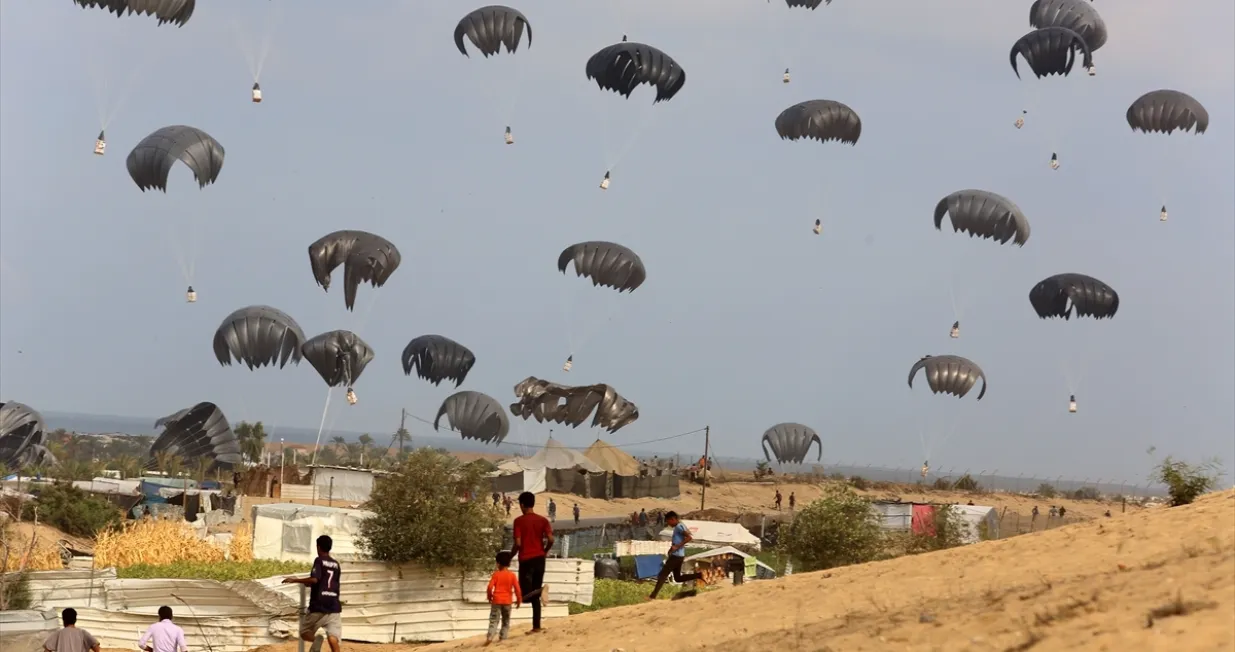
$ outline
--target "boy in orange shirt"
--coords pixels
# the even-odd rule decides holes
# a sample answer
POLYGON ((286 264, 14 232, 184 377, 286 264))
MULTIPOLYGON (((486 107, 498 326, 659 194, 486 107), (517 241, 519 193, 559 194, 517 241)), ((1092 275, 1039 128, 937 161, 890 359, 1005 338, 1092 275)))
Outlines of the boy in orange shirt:
POLYGON ((510 569, 512 554, 506 550, 496 554, 497 569, 492 575, 487 587, 487 597, 491 607, 488 631, 485 646, 490 645, 495 635, 500 633, 499 640, 507 640, 511 617, 512 597, 515 609, 521 606, 522 596, 518 578, 510 569))

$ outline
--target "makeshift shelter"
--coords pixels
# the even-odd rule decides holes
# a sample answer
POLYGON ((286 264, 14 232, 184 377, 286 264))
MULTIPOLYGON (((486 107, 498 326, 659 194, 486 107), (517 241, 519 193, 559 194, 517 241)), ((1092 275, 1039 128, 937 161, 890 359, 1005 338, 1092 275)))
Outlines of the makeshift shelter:
POLYGON ((604 471, 624 476, 639 476, 643 467, 634 457, 617 447, 598 439, 582 454, 604 471))
POLYGON ((335 466, 316 465, 309 467, 312 485, 316 499, 346 501, 359 504, 368 501, 371 495, 376 477, 389 474, 369 469, 335 466))
POLYGON ((360 552, 356 539, 360 529, 360 521, 372 514, 358 510, 284 503, 253 506, 251 515, 252 531, 252 547, 254 559, 268 559, 309 563, 317 556, 315 542, 317 537, 324 534, 329 535, 333 541, 332 556, 342 560, 359 558, 360 552))
MULTIPOLYGON (((716 548, 728 546, 739 546, 749 550, 758 551, 762 548, 760 539, 738 523, 722 523, 706 521, 682 520, 682 524, 686 525, 692 536, 690 547, 705 547, 716 548)), ((673 528, 666 527, 659 534, 660 540, 671 540, 673 528)))
POLYGON ((742 558, 745 562, 745 577, 752 579, 773 579, 777 576, 775 570, 752 555, 743 552, 731 546, 724 546, 686 557, 683 562, 683 570, 688 573, 692 573, 705 567, 718 568, 724 568, 727 561, 734 557, 742 558))
POLYGON ((962 538, 965 543, 975 543, 981 540, 998 539, 1000 521, 998 512, 994 507, 971 505, 954 505, 950 507, 953 513, 961 518, 968 526, 962 538))
POLYGON ((920 503, 874 502, 871 509, 878 515, 882 529, 893 531, 911 531, 917 534, 933 535, 935 512, 939 507, 950 507, 952 513, 964 523, 962 538, 963 543, 975 543, 984 539, 995 539, 999 537, 999 517, 996 509, 988 506, 962 505, 949 505, 939 506, 920 503))
POLYGON ((551 492, 570 493, 585 496, 604 496, 603 469, 583 454, 565 446, 553 438, 549 438, 544 447, 531 457, 505 460, 498 464, 497 474, 492 480, 493 490, 501 493, 529 491, 533 493, 551 492), (592 492, 594 481, 589 483, 589 474, 598 474, 600 491, 592 492))

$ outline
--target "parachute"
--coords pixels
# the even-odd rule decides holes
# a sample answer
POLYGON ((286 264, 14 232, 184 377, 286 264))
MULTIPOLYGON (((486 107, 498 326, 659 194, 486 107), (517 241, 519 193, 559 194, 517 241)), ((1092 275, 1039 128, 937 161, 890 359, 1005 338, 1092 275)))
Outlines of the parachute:
POLYGON ((604 384, 573 387, 561 385, 529 376, 513 388, 518 402, 511 404, 510 409, 515 416, 526 419, 534 417, 538 422, 548 421, 576 427, 583 423, 595 408, 592 427, 603 427, 611 434, 639 417, 637 406, 623 397, 611 386, 604 384))
POLYGON ((636 290, 646 279, 646 270, 639 256, 629 248, 615 243, 599 241, 590 241, 572 245, 563 250, 558 259, 558 270, 564 274, 571 261, 574 262, 577 276, 585 276, 591 279, 594 286, 603 286, 612 288, 622 292, 636 290))
POLYGON ((284 312, 266 305, 253 305, 235 311, 225 318, 214 335, 213 348, 216 358, 222 366, 230 366, 233 358, 238 362, 244 362, 250 370, 267 365, 284 367, 289 360, 297 364, 301 361, 301 348, 305 341, 305 335, 296 321, 284 312))
POLYGON ((167 179, 172 166, 178 159, 189 167, 201 189, 216 181, 224 162, 225 151, 222 145, 207 133, 191 126, 175 125, 161 128, 144 138, 128 155, 126 165, 131 178, 144 193, 148 189, 167 190, 167 179))
POLYGON ((157 18, 159 25, 175 23, 178 27, 183 27, 191 17, 195 8, 195 0, 73 0, 76 4, 84 8, 102 8, 120 17, 126 13, 152 16, 157 18))
POLYGON ((600 89, 614 91, 628 98, 638 85, 645 84, 655 87, 657 92, 654 104, 672 99, 685 84, 686 76, 684 69, 669 55, 654 47, 642 43, 628 42, 624 36, 622 42, 605 47, 590 57, 586 64, 585 73, 588 79, 594 79, 600 89))
POLYGON ((822 443, 818 434, 810 427, 796 423, 780 423, 766 430, 762 437, 761 443, 766 458, 771 461, 774 454, 778 463, 802 464, 809 452, 812 444, 819 444, 819 449, 817 461, 821 460, 822 452, 822 443), (771 455, 767 452, 770 445, 771 455))
POLYGON ((529 48, 532 42, 532 29, 525 15, 512 8, 500 5, 491 5, 474 10, 462 18, 457 25, 454 32, 454 41, 459 51, 465 56, 469 56, 462 41, 465 34, 473 45, 487 58, 500 52, 501 46, 505 46, 508 53, 513 53, 517 51, 524 30, 526 26, 529 48))
POLYGON ((453 380, 457 387, 462 384, 476 360, 475 355, 465 346, 447 337, 432 334, 419 336, 411 340, 402 352, 402 365, 406 375, 411 375, 414 366, 419 377, 436 385, 445 380, 453 380))
POLYGON ((923 357, 912 366, 908 378, 908 384, 911 389, 914 377, 919 370, 924 369, 929 386, 933 393, 946 393, 962 398, 967 395, 980 377, 982 381, 982 388, 977 399, 982 400, 987 388, 987 381, 983 371, 977 364, 963 357, 954 355, 928 356, 923 357))
POLYGON ((1170 134, 1177 130, 1183 132, 1194 131, 1197 135, 1202 134, 1208 129, 1209 117, 1207 110, 1195 99, 1188 94, 1177 91, 1164 89, 1150 92, 1143 95, 1131 104, 1126 113, 1127 122, 1132 129, 1149 133, 1154 132, 1170 134))
POLYGON ((501 405, 493 398, 480 392, 465 390, 456 393, 448 397, 439 408, 433 424, 436 432, 439 428, 439 422, 443 415, 447 416, 450 427, 459 432, 463 438, 480 440, 485 443, 500 444, 509 432, 510 422, 501 405))
POLYGON ((347 386, 350 403, 354 401, 354 393, 352 387, 374 356, 373 350, 357 335, 349 331, 335 330, 318 335, 304 342, 301 348, 302 355, 312 365, 329 387, 347 386))
POLYGON ((195 466, 198 460, 205 459, 209 461, 208 469, 231 470, 243 462, 239 440, 232 430, 222 410, 212 402, 200 402, 193 406, 157 420, 154 427, 164 429, 153 444, 144 467, 148 470, 156 470, 158 453, 166 452, 182 459, 190 466, 195 466))
POLYGON ((344 280, 345 304, 348 310, 353 310, 357 287, 363 282, 368 282, 375 288, 383 286, 400 264, 402 255, 393 244, 384 238, 364 231, 344 230, 330 233, 311 244, 308 249, 312 272, 318 285, 328 292, 332 272, 340 265, 344 265, 344 280))
POLYGON ((806 138, 814 139, 822 142, 835 141, 855 146, 861 134, 861 120, 857 113, 845 104, 830 100, 810 100, 792 106, 781 112, 775 121, 776 130, 782 139, 795 140, 806 138))
POLYGON ((798 7, 813 10, 817 8, 822 4, 830 4, 831 0, 785 0, 788 7, 793 8, 798 7))
POLYGON ((1096 319, 1113 318, 1119 307, 1119 297, 1115 290, 1105 283, 1093 277, 1074 273, 1066 273, 1049 277, 1035 285, 1029 293, 1029 299, 1036 313, 1043 319, 1058 317, 1068 320, 1074 314, 1078 317, 1092 317, 1096 319))
POLYGON ((1071 71, 1075 62, 1075 52, 1079 50, 1083 55, 1083 66, 1092 71, 1094 66, 1090 47, 1078 33, 1064 27, 1045 27, 1029 32, 1016 41, 1010 50, 1009 61, 1019 80, 1017 55, 1020 54, 1038 78, 1053 75, 1067 76, 1071 71))
POLYGON ((12 471, 39 465, 53 465, 57 462, 48 448, 47 427, 41 414, 30 406, 14 401, 0 403, 0 466, 12 471))
POLYGON ((1029 21, 1031 26, 1037 28, 1058 27, 1065 28, 1077 33, 1089 46, 1092 51, 1096 51, 1106 43, 1108 36, 1106 25, 1090 0, 1035 0, 1030 8, 1029 21))
POLYGON ((1005 197, 987 191, 970 189, 955 192, 941 199, 935 209, 934 220, 937 230, 941 230, 943 218, 948 215, 955 232, 967 232, 972 237, 996 240, 1002 245, 1013 239, 1018 246, 1024 246, 1030 235, 1030 225, 1019 207, 1005 197))

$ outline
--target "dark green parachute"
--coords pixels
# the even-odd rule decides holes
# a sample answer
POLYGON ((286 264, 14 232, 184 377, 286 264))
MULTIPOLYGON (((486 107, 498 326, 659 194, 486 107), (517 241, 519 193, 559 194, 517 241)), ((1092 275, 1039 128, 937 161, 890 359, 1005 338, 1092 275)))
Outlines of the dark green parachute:
POLYGON ((486 58, 498 54, 504 44, 508 53, 513 53, 517 51, 524 30, 526 26, 529 48, 532 42, 532 30, 530 24, 522 13, 510 7, 498 5, 491 5, 472 11, 459 21, 454 32, 454 41, 459 51, 465 56, 469 56, 462 41, 465 34, 471 42, 486 58))

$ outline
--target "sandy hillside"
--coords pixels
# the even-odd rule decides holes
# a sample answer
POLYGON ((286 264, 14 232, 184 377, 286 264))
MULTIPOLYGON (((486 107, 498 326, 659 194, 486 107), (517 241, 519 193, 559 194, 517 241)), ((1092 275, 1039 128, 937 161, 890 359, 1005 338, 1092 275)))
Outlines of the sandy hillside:
MULTIPOLYGON (((548 633, 531 637, 518 633, 497 649, 513 652, 580 651, 710 650, 727 652, 903 651, 1031 651, 1069 650, 1229 652, 1235 648, 1235 491, 1229 490, 1183 508, 1149 510, 941 552, 720 589, 691 599, 612 609, 553 622, 548 633)), ((478 649, 481 641, 471 640, 426 647, 423 652, 478 649)), ((400 652, 412 646, 365 645, 364 652, 400 652)), ((264 652, 291 652, 296 646, 288 643, 264 652)))

